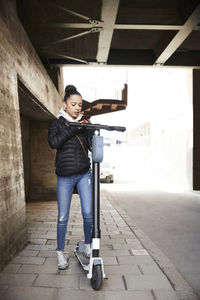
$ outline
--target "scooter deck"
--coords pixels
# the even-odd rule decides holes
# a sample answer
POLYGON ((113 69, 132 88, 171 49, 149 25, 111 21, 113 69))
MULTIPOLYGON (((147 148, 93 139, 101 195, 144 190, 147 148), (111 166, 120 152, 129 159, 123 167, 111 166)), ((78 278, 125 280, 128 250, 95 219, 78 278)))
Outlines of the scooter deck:
POLYGON ((79 261, 83 268, 83 269, 88 271, 89 269, 89 267, 90 259, 86 257, 84 253, 76 250, 74 250, 74 252, 79 261))

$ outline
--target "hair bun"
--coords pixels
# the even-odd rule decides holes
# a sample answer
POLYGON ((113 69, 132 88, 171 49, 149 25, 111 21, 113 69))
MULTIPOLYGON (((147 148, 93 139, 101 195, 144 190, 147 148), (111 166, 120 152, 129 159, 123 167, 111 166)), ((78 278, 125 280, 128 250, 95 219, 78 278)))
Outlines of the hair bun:
POLYGON ((65 88, 65 93, 70 93, 68 92, 72 93, 70 92, 76 92, 77 90, 75 86, 73 85, 67 85, 65 88))

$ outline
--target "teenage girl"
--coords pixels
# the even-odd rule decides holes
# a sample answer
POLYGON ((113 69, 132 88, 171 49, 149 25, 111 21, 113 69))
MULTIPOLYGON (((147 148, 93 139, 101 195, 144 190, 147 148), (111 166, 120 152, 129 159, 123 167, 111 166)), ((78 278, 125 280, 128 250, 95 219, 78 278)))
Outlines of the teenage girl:
POLYGON ((50 123, 48 134, 48 141, 51 148, 56 149, 55 172, 57 176, 57 199, 58 207, 57 230, 57 251, 58 269, 65 269, 68 265, 68 256, 64 251, 65 245, 65 241, 71 201, 74 187, 76 185, 80 197, 83 220, 83 227, 85 239, 85 254, 88 258, 91 253, 92 210, 92 182, 90 166, 90 161, 88 157, 88 150, 90 150, 92 132, 69 124, 69 122, 90 122, 87 120, 80 120, 82 116, 80 114, 82 110, 82 96, 72 84, 65 87, 65 94, 63 102, 63 107, 60 111, 57 118, 50 123))

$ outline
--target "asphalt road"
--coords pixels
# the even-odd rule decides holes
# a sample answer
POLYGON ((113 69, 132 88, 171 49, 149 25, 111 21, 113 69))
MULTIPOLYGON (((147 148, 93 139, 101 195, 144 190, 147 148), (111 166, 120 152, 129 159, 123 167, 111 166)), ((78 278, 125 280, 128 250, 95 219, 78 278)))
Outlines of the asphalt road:
POLYGON ((142 186, 136 187, 134 183, 124 184, 117 184, 102 184, 102 188, 109 192, 116 205, 120 207, 133 219, 136 224, 158 247, 171 261, 178 270, 192 287, 196 293, 200 296, 200 192, 174 192, 158 191, 148 188, 144 189, 142 186))

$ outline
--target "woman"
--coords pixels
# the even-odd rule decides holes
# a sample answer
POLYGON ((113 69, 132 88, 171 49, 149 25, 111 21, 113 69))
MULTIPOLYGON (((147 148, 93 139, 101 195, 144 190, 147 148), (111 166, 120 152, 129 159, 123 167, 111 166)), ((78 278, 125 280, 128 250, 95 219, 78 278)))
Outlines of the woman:
POLYGON ((91 253, 91 247, 92 213, 92 181, 90 167, 90 161, 88 158, 88 149, 90 149, 91 136, 92 134, 91 130, 82 129, 72 125, 69 125, 69 122, 89 122, 85 120, 80 121, 81 117, 80 113, 82 110, 82 96, 72 84, 65 87, 65 94, 63 104, 63 109, 60 110, 58 117, 50 123, 48 135, 48 142, 52 149, 57 149, 55 165, 56 169, 55 172, 57 176, 57 194, 58 208, 57 231, 57 251, 58 269, 65 269, 68 265, 68 256, 64 253, 65 241, 71 201, 74 187, 76 185, 80 197, 83 220, 83 225, 85 240, 85 254, 88 258, 91 253))

